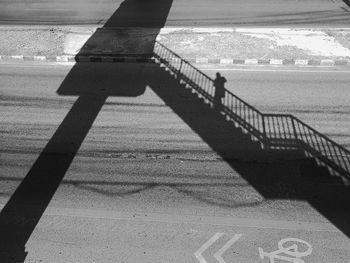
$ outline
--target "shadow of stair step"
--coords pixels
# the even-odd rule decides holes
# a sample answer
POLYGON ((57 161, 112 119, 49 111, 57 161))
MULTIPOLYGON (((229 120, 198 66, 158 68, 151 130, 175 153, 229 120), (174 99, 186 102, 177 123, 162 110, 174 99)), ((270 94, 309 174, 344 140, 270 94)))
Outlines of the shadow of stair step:
POLYGON ((305 158, 304 152, 296 149, 295 150, 291 149, 283 149, 265 150, 267 149, 263 150, 263 151, 267 161, 271 162, 288 161, 298 161, 304 158, 305 158))
POLYGON ((251 143, 247 144, 235 144, 234 147, 229 148, 229 145, 224 146, 220 149, 216 149, 216 150, 220 155, 223 158, 229 160, 251 161, 266 161, 266 160, 265 156, 261 153, 261 148, 259 144, 251 143))
POLYGON ((213 136, 217 136, 222 135, 219 137, 226 137, 232 139, 238 138, 242 139, 251 140, 251 135, 247 133, 244 133, 240 127, 236 127, 234 123, 230 121, 224 121, 213 118, 208 121, 208 117, 205 113, 205 111, 198 113, 198 121, 202 120, 201 125, 200 123, 201 127, 205 130, 208 129, 208 132, 210 128, 210 130, 213 134, 213 136))
POLYGON ((319 166, 314 158, 304 158, 306 159, 300 161, 299 170, 300 170, 300 174, 305 180, 319 182, 317 183, 330 184, 338 184, 342 185, 343 181, 340 177, 332 175, 327 167, 323 166, 319 166))

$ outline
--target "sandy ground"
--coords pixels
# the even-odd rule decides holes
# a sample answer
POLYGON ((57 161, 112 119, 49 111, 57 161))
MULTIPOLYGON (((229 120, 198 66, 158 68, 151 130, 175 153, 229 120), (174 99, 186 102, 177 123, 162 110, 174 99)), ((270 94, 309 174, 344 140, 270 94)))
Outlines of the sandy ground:
MULTIPOLYGON (((346 59, 350 58, 350 31, 346 29, 316 29, 250 28, 163 28, 156 39, 184 58, 222 58, 245 59, 249 58, 262 59, 346 59)), ((127 53, 125 41, 142 43, 146 42, 153 29, 139 29, 133 32, 128 29, 119 29, 118 33, 108 32, 93 36, 97 26, 87 27, 77 27, 35 26, 31 27, 4 26, 0 28, 0 36, 2 40, 0 44, 0 55, 21 55, 28 56, 39 55, 52 56, 68 54, 73 55, 77 54, 89 38, 98 38, 100 42, 98 54, 118 53, 122 54, 127 53), (110 43, 117 44, 103 44, 104 39, 110 43)))

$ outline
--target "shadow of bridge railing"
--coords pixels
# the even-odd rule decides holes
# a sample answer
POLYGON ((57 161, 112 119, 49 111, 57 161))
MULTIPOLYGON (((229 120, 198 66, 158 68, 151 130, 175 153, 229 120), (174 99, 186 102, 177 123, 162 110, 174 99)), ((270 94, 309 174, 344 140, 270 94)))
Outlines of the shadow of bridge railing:
MULTIPOLYGON (((293 115, 263 113, 228 90, 225 90, 225 95, 219 112, 225 117, 227 121, 232 121, 238 126, 251 136, 253 140, 260 142, 262 149, 271 151, 276 150, 293 150, 302 151, 305 156, 313 158, 321 165, 328 167, 330 174, 340 176, 346 183, 350 178, 350 152, 345 148, 335 142, 303 122, 293 115)), ((154 57, 157 63, 164 65, 167 70, 171 72, 183 86, 189 88, 207 103, 210 107, 214 108, 214 97, 215 93, 214 80, 169 49, 160 43, 156 41, 154 51, 154 57)))

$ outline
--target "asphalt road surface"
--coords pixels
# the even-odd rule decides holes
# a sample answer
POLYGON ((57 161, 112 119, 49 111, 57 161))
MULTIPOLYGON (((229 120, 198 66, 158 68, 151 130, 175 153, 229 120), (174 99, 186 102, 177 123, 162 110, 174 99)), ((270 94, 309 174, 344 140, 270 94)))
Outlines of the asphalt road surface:
MULTIPOLYGON (((167 19, 166 26, 258 26, 263 26, 324 27, 349 27, 349 8, 340 0, 286 0, 282 1, 276 0, 171 0, 162 2, 169 2, 170 11, 167 19)), ((54 0, 0 0, 0 23, 7 24, 104 24, 112 15, 117 9, 123 1, 121 0, 101 0, 97 1, 67 0, 58 1, 54 0)), ((131 15, 135 20, 139 22, 141 18, 134 14, 139 11, 133 8, 131 15)), ((152 4, 147 1, 147 6, 152 8, 152 4)), ((134 2, 137 0, 128 0, 127 2, 134 2)), ((159 12, 155 8, 154 12, 159 12)))
MULTIPOLYGON (((251 185, 245 178, 250 173, 268 176, 271 172, 281 177, 296 175, 297 169, 294 162, 278 163, 228 163, 209 147, 157 94, 154 80, 158 78, 153 69, 142 66, 95 63, 87 64, 82 63, 70 72, 71 66, 25 64, 21 65, 2 64, 0 68, 0 204, 8 206, 0 215, 0 223, 18 227, 10 235, 2 227, 0 248, 9 243, 17 245, 17 253, 25 248, 24 262, 221 262, 248 262, 271 262, 268 257, 288 251, 287 258, 299 258, 307 262, 347 262, 350 257, 349 232, 341 231, 307 201, 300 198, 288 197, 289 188, 281 185, 269 190, 270 196, 263 195, 259 184, 251 185), (5 221, 12 213, 18 214, 14 223, 5 221), (15 191, 22 181, 20 189, 15 191)), ((350 93, 347 84, 350 80, 348 72, 321 70, 310 71, 304 69, 285 71, 262 68, 256 69, 243 68, 236 70, 219 70, 228 80, 227 87, 243 98, 265 111, 293 113, 305 121, 333 134, 340 143, 348 145, 350 93)), ((315 185, 304 185, 309 193, 315 193, 315 185)), ((213 77, 217 70, 205 70, 213 77)))

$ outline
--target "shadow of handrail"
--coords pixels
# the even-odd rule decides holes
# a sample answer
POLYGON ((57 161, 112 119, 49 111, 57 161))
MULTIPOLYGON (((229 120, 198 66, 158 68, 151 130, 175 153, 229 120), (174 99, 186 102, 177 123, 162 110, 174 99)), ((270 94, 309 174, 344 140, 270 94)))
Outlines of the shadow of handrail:
MULTIPOLYGON (((278 149, 282 150, 287 149, 292 149, 301 150, 308 156, 315 158, 321 163, 329 168, 333 175, 339 175, 346 183, 350 178, 350 152, 343 147, 303 122, 293 115, 279 114, 263 113, 231 92, 225 89, 225 93, 221 107, 220 113, 224 115, 227 120, 232 121, 255 139, 260 142, 263 149, 270 150, 278 149)), ((154 57, 157 62, 164 65, 178 80, 182 84, 190 88, 209 105, 214 109, 214 95, 215 93, 214 80, 196 68, 188 62, 159 42, 155 42, 154 57)))

